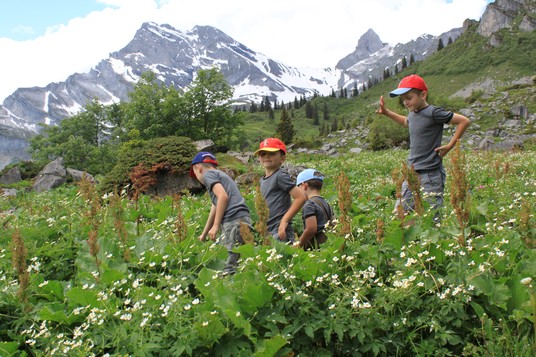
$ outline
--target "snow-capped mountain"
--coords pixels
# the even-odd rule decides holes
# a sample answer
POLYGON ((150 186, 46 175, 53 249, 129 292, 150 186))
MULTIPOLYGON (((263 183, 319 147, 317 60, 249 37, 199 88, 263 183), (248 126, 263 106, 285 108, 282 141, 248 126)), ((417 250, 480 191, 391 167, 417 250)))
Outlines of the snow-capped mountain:
MULTIPOLYGON (((401 57, 413 53, 416 61, 435 51, 437 47, 437 38, 427 35, 404 45, 391 46, 382 42, 372 29, 366 32, 359 40, 355 51, 339 61, 336 67, 327 67, 322 69, 289 67, 236 41, 218 29, 208 26, 197 26, 187 32, 181 32, 168 25, 144 23, 127 46, 103 60, 87 73, 75 73, 62 82, 49 84, 45 87, 21 88, 5 99, 0 109, 0 169, 13 160, 29 159, 26 153, 27 139, 40 131, 41 124, 56 125, 62 120, 79 112, 87 103, 96 98, 105 104, 128 100, 128 94, 143 73, 150 70, 156 73, 160 81, 183 89, 191 83, 198 70, 217 66, 234 90, 234 100, 239 104, 259 103, 263 97, 287 103, 301 96, 309 97, 316 93, 327 96, 334 90, 344 87, 351 89, 356 85, 360 86, 371 78, 381 78, 384 69, 400 61, 401 57)), ((456 38, 461 31, 452 34, 441 36, 456 38)))

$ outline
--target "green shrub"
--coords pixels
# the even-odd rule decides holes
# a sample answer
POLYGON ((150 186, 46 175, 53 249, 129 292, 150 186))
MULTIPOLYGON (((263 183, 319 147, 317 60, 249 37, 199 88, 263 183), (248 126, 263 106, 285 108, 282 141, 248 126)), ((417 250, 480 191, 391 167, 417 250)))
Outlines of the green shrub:
POLYGON ((115 188, 122 187, 130 183, 129 174, 133 168, 141 163, 147 170, 158 164, 167 165, 170 171, 187 171, 192 159, 196 153, 195 145, 191 139, 184 137, 179 137, 171 136, 147 140, 134 140, 124 143, 119 150, 118 159, 117 163, 110 173, 106 175, 101 185, 101 189, 105 192, 111 192, 115 188))

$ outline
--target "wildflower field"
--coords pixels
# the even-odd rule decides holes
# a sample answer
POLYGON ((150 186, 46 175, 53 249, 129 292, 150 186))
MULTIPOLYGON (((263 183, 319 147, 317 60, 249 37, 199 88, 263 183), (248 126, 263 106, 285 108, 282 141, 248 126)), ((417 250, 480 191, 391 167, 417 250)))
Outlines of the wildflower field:
MULTIPOLYGON (((290 154, 291 164, 315 168, 327 175, 323 193, 334 208, 338 220, 328 233, 328 242, 318 251, 307 252, 263 238, 258 228, 246 245, 236 248, 242 254, 238 272, 230 277, 218 274, 228 253, 220 245, 196 240, 208 214, 210 201, 206 194, 177 196, 157 199, 141 195, 136 201, 120 194, 100 195, 90 183, 62 187, 45 193, 21 192, 15 197, 0 197, 0 356, 482 356, 534 356, 536 352, 536 216, 536 151, 501 153, 455 150, 444 159, 448 175, 441 224, 434 223, 424 200, 422 209, 410 218, 393 211, 399 183, 404 174, 405 151, 366 152, 334 158, 290 154)), ((256 187, 241 187, 256 224, 261 216, 256 187)), ((295 218, 296 228, 301 229, 300 217, 295 218)))

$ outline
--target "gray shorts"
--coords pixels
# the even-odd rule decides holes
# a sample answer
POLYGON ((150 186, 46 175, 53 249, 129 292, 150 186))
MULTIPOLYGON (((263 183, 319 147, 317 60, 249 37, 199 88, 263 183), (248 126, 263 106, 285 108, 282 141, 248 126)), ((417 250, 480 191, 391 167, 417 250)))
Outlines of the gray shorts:
POLYGON ((228 274, 234 273, 238 264, 239 254, 231 251, 236 247, 245 244, 241 236, 240 231, 240 227, 242 223, 245 223, 248 227, 252 228, 251 223, 250 217, 246 216, 232 221, 222 223, 222 234, 219 238, 218 243, 225 247, 228 251, 228 257, 225 263, 224 272, 228 274))
MULTIPOLYGON (((439 209, 443 206, 444 202, 443 196, 446 179, 446 174, 444 168, 436 170, 422 173, 418 173, 421 184, 422 196, 430 205, 431 209, 435 210, 439 209)), ((414 200, 412 191, 409 188, 407 181, 404 181, 401 188, 402 198, 397 200, 395 207, 395 212, 400 204, 402 205, 405 212, 413 212, 414 208, 414 200)))
POLYGON ((290 224, 289 224, 286 229, 286 240, 284 241, 279 238, 278 232, 276 229, 275 231, 270 233, 274 239, 278 239, 277 240, 282 242, 291 244, 294 243, 295 239, 294 235, 295 235, 293 226, 290 224))

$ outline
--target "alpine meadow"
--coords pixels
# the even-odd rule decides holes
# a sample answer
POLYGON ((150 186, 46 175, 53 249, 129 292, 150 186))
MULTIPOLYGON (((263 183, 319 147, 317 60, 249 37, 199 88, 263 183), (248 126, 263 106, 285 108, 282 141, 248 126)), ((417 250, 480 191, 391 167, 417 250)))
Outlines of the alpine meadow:
MULTIPOLYGON (((9 165, 1 174, 17 166, 23 179, 0 188, 0 356, 466 356, 527 357, 536 355, 536 128, 533 115, 536 111, 536 32, 519 32, 515 26, 497 31, 500 45, 491 46, 472 24, 454 43, 449 43, 428 58, 388 70, 382 79, 375 79, 349 96, 344 89, 287 103, 262 102, 247 108, 232 105, 230 88, 216 68, 200 72, 187 92, 162 85, 153 73, 147 72, 129 95, 131 101, 107 107, 95 101, 57 126, 47 127, 31 140, 32 161, 9 165), (448 176, 440 222, 435 221, 427 201, 418 195, 415 213, 405 215, 393 209, 403 181, 415 173, 406 165, 408 132, 375 113, 381 96, 387 96, 404 76, 414 73, 424 76, 430 88, 430 103, 455 112, 471 112, 471 127, 443 161, 448 176), (334 209, 336 219, 326 232, 328 239, 318 250, 305 251, 266 237, 267 210, 258 185, 263 170, 252 154, 262 137, 284 137, 289 149, 285 164, 289 169, 315 168, 325 176, 322 194, 334 209), (221 271, 228 253, 219 243, 198 241, 209 213, 209 196, 199 188, 178 190, 172 194, 156 194, 149 189, 166 173, 186 173, 197 150, 193 142, 210 138, 220 168, 235 178, 251 212, 254 230, 244 233, 245 243, 234 250, 241 254, 236 274, 223 277, 221 271), (35 178, 47 163, 60 157, 70 167, 92 174, 39 193, 32 188, 35 178), (519 104, 528 115, 523 119, 511 109, 519 104), (465 97, 453 94, 473 87, 465 97), (492 80, 495 86, 477 86, 492 80)), ((385 98, 390 109, 404 111, 398 98, 385 98)), ((304 230, 300 214, 292 221, 297 232, 304 230)), ((453 129, 445 129, 445 141, 453 129)))

